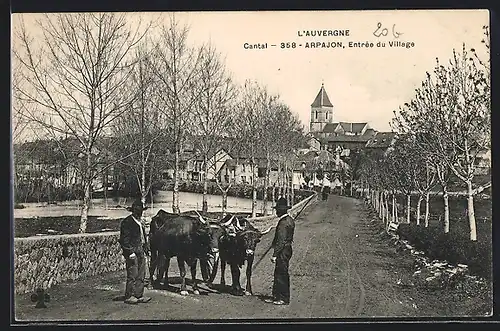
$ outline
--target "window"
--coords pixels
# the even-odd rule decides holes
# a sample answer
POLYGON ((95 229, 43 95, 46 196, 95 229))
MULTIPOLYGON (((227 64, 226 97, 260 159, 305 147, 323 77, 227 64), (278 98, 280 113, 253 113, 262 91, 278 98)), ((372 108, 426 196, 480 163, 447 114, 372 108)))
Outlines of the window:
POLYGON ((246 176, 241 176, 241 179, 242 183, 246 183, 246 176))
POLYGON ((325 116, 326 114, 326 119, 328 119, 328 112, 326 112, 326 113, 325 116))
POLYGON ((315 114, 315 119, 319 118, 318 117, 318 111, 316 111, 315 114))
POLYGON ((224 181, 227 183, 229 183, 229 175, 225 175, 224 177, 224 181))

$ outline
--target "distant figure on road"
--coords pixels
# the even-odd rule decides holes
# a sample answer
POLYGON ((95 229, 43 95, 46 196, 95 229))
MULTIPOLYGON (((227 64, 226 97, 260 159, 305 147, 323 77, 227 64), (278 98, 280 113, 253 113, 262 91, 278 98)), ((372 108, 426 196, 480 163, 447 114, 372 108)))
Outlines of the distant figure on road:
POLYGON ((140 199, 134 201, 131 207, 126 209, 133 213, 122 220, 120 228, 120 237, 119 241, 126 261, 126 270, 127 276, 125 294, 125 303, 131 304, 144 303, 149 302, 151 298, 143 296, 144 290, 144 284, 146 263, 145 256, 148 250, 146 232, 144 226, 141 222, 142 212, 148 208, 143 205, 140 199))
POLYGON ((288 305, 290 301, 290 290, 289 267, 289 262, 292 256, 292 247, 295 225, 295 221, 291 216, 287 214, 288 209, 290 209, 285 198, 280 198, 276 203, 275 209, 278 217, 280 217, 277 225, 274 239, 272 245, 274 252, 271 260, 275 265, 273 289, 272 293, 273 299, 266 300, 266 302, 278 305, 288 305))
POLYGON ((322 200, 327 200, 328 198, 328 196, 330 192, 330 186, 322 186, 321 190, 322 196, 322 200))

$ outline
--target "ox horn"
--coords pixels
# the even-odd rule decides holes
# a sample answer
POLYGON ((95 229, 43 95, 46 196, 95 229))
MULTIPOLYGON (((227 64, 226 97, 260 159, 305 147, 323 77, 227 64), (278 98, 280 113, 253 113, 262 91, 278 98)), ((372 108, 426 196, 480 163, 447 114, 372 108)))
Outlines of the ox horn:
POLYGON ((199 219, 203 224, 207 224, 207 223, 199 213, 199 212, 195 210, 196 214, 198 215, 199 219))
POLYGON ((241 225, 239 221, 239 218, 236 218, 237 222, 236 223, 236 227, 240 230, 244 230, 244 229, 241 225))
POLYGON ((271 231, 271 229, 275 226, 270 226, 268 229, 262 232, 261 231, 261 235, 264 235, 271 231))
POLYGON ((234 218, 234 215, 232 215, 228 221, 224 223, 220 224, 224 226, 229 226, 234 218))

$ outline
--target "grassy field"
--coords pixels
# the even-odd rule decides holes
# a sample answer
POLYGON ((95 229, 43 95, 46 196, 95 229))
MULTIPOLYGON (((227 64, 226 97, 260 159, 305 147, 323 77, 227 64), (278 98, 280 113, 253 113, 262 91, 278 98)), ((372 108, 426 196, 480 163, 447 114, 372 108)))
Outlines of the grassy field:
MULTIPOLYGON (((492 238, 492 199, 474 199, 474 209, 476 221, 478 240, 483 240, 491 242, 492 238)), ((449 197, 450 226, 450 232, 458 232, 462 235, 469 236, 469 224, 467 206, 467 199, 464 197, 449 197)), ((430 201, 430 208, 429 227, 443 228, 444 210, 444 205, 443 198, 439 196, 431 196, 430 201)), ((403 198, 398 198, 398 212, 400 217, 406 217, 406 210, 403 198)), ((416 210, 417 198, 412 196, 411 206, 412 208, 411 223, 416 223, 416 210)), ((423 201, 421 207, 421 222, 422 224, 425 211, 425 201, 423 201)))
MULTIPOLYGON (((80 222, 80 216, 61 216, 57 217, 22 218, 14 219, 14 233, 15 237, 26 237, 39 235, 70 234, 74 234, 78 233, 80 222)), ((119 229, 122 218, 111 219, 107 218, 101 218, 94 216, 89 216, 87 223, 87 233, 93 233, 111 231, 118 231, 119 229)), ((222 219, 222 213, 218 212, 206 213, 204 214, 199 212, 210 219, 222 219)), ((236 213, 235 215, 242 217, 248 217, 251 215, 247 213, 236 213)))

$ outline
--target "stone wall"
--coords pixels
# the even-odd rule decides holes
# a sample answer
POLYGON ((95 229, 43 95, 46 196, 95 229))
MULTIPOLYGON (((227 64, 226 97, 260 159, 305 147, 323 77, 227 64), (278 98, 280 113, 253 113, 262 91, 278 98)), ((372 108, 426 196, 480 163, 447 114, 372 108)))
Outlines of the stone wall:
POLYGON ((14 238, 14 285, 16 294, 28 293, 40 288, 48 289, 53 285, 69 280, 73 280, 86 277, 124 269, 124 261, 118 241, 120 232, 110 232, 106 233, 61 235, 39 237, 19 238, 14 238))

